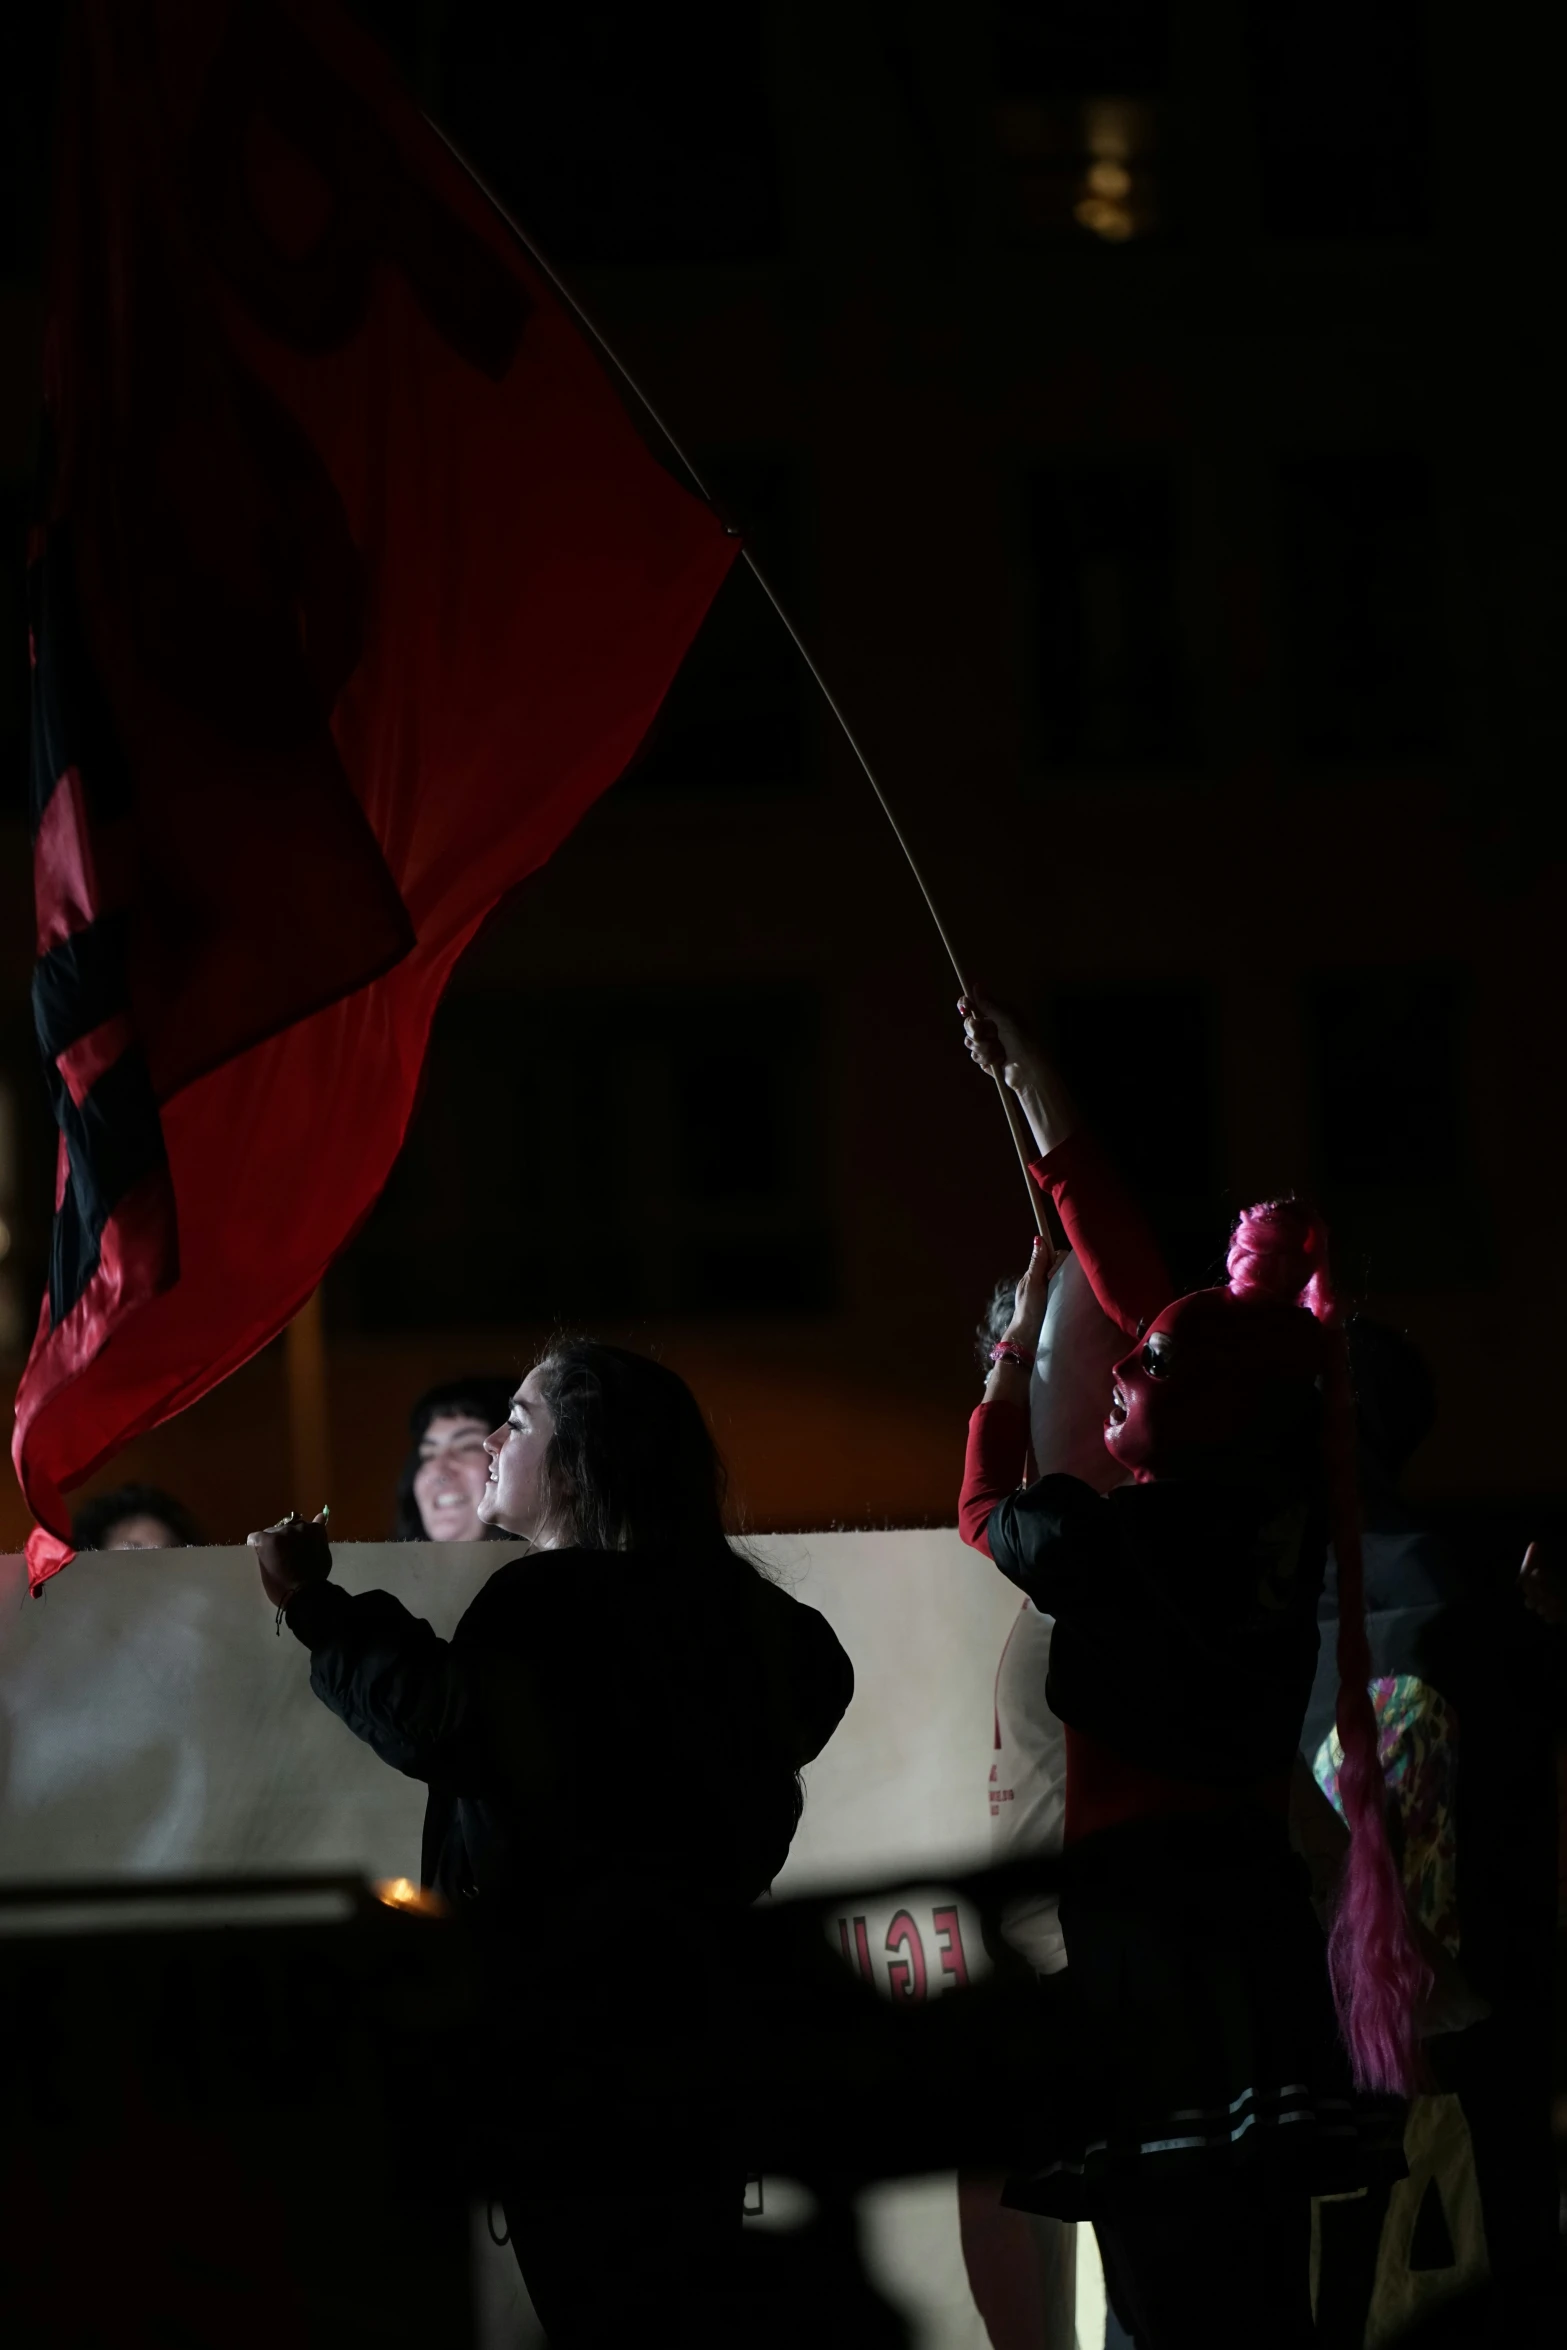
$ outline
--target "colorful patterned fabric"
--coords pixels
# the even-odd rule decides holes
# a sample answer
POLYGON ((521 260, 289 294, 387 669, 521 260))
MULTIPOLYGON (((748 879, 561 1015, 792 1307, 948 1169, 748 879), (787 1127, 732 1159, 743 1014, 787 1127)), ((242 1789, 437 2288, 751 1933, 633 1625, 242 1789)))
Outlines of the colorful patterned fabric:
MULTIPOLYGON (((1450 1702, 1413 1675, 1394 1675, 1372 1681, 1368 1686, 1378 1726, 1379 1757, 1402 1848, 1402 1874, 1421 1923, 1454 1955, 1460 1947, 1456 1895, 1456 1821, 1457 1715, 1450 1702)), ((1335 1729, 1319 1747, 1312 1765, 1319 1786, 1342 1814, 1339 1779, 1343 1750, 1335 1729)))

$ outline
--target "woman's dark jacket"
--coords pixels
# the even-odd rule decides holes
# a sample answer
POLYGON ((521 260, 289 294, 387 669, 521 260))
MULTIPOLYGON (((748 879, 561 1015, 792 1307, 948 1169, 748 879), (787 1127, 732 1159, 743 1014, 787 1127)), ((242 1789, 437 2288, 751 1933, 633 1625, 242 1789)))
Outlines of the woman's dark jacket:
POLYGON ((853 1695, 853 1667, 827 1622, 726 1550, 691 1559, 567 1549, 511 1559, 490 1576, 447 1642, 387 1592, 349 1593, 329 1581, 305 1587, 288 1603, 288 1625, 311 1651, 314 1692, 384 1760, 429 1786, 421 1867, 423 1882, 495 1925, 524 1924, 549 1899, 650 1895, 740 1906, 761 1895, 781 1867, 800 1813, 797 1771, 825 1746, 853 1695))

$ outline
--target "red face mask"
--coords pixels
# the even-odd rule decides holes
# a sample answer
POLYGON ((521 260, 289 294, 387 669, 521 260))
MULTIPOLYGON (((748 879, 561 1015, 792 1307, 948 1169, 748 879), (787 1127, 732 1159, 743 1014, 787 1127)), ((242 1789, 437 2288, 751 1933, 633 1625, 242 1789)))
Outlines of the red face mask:
POLYGON ((1276 1419, 1280 1387, 1307 1387, 1324 1368, 1323 1328, 1305 1308, 1241 1298, 1226 1288, 1196 1292, 1165 1309, 1115 1368, 1111 1409, 1105 1424, 1105 1444, 1114 1458, 1140 1479, 1216 1474, 1234 1469, 1276 1419))

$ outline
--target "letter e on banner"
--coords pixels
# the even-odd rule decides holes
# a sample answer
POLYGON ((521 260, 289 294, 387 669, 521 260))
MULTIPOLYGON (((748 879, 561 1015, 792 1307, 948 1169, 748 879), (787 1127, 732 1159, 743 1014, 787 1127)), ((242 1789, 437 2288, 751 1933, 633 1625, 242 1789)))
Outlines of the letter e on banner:
POLYGON ((958 1909, 955 1905, 934 1909, 933 1918, 940 1954, 941 1973, 952 1977, 958 1986, 967 1986, 968 1970, 963 1947, 958 1909))

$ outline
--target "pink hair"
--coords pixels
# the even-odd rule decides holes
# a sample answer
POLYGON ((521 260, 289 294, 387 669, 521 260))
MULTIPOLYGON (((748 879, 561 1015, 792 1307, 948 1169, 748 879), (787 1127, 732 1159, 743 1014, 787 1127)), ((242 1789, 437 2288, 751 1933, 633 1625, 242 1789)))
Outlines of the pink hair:
POLYGON ((1343 1754, 1338 1785, 1350 1832, 1349 1851, 1329 1937, 1328 1956, 1336 2006, 1357 2087, 1411 2096, 1424 2078, 1414 2016, 1431 1979, 1412 1932, 1399 1871, 1385 1832, 1385 1795, 1376 1722, 1368 1688, 1372 1668, 1366 1626, 1353 1407, 1347 1343, 1329 1272, 1326 1226, 1298 1200, 1279 1200, 1246 1209, 1237 1223, 1226 1261, 1230 1287, 1237 1295, 1300 1303, 1324 1326, 1328 1349, 1324 1381, 1324 1452, 1339 1597, 1337 1730, 1343 1754))

